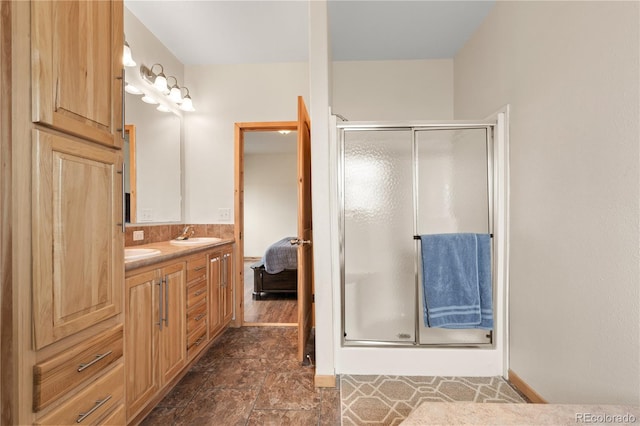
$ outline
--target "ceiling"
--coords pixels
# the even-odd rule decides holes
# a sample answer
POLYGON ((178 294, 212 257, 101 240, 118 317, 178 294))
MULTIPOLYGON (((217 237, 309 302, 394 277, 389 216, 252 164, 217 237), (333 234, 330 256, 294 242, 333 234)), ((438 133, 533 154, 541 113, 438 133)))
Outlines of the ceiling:
MULTIPOLYGON (((306 62, 308 57, 308 5, 306 0, 274 1, 214 1, 208 0, 190 1, 125 0, 126 7, 184 64, 218 64, 296 62, 306 62)), ((398 60, 452 58, 481 23, 496 1, 426 1, 404 1, 330 0, 328 5, 330 40, 333 60, 398 60)))

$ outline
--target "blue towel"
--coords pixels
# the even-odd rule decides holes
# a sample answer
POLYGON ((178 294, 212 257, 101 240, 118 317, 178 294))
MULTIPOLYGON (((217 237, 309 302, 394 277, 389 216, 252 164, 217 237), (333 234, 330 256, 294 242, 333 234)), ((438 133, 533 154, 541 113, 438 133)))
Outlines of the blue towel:
POLYGON ((493 329, 491 262, 490 236, 486 234, 435 234, 437 235, 421 235, 424 320, 425 326, 430 327, 465 329, 477 328, 486 329, 493 329))

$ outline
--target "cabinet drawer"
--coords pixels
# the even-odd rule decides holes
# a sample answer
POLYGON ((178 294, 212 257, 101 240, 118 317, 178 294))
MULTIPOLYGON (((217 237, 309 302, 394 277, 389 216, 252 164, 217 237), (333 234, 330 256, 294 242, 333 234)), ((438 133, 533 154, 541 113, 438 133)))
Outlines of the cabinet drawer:
POLYGON ((100 419, 118 405, 122 403, 124 383, 124 366, 120 364, 108 373, 92 383, 83 390, 59 407, 36 422, 36 424, 45 425, 65 425, 78 424, 83 425, 87 424, 91 425, 98 424, 100 419))
POLYGON ((208 314, 207 309, 207 303, 203 301, 201 304, 195 306, 187 311, 187 334, 191 333, 198 328, 204 323, 206 327, 208 314))
POLYGON ((206 346, 207 340, 207 329, 206 324, 188 336, 187 351, 187 355, 188 359, 190 359, 201 350, 206 346))
POLYGON ((201 257, 195 258, 187 261, 187 282, 191 282, 195 280, 206 276, 206 255, 201 257))
POLYGON ((101 425, 110 426, 121 426, 126 424, 125 408, 124 404, 120 404, 119 406, 115 408, 113 412, 109 414, 102 420, 100 422, 101 425))
POLYGON ((187 289, 187 308, 194 306, 206 298, 207 288, 207 283, 204 279, 196 283, 189 285, 187 289))
POLYGON ((34 411, 38 411, 45 407, 68 391, 76 387, 84 380, 101 371, 121 357, 123 352, 123 329, 121 325, 104 332, 57 355, 34 366, 34 398, 33 405, 34 411))

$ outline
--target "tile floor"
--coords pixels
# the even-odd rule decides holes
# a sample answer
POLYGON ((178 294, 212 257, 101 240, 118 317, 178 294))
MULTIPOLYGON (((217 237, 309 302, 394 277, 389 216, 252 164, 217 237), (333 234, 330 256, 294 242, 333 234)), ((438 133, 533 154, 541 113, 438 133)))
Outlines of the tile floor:
POLYGON ((303 367, 296 359, 297 328, 289 327, 245 327, 236 329, 228 329, 175 387, 143 421, 144 425, 340 425, 340 389, 316 389, 313 384, 314 372, 313 367, 303 367))
POLYGON ((430 376, 391 376, 369 375, 344 375, 340 376, 342 422, 343 426, 368 425, 399 425, 415 409, 423 402, 464 402, 487 403, 525 403, 526 401, 501 377, 452 377, 430 376))
POLYGON ((212 425, 220 426, 235 425, 322 425, 333 426, 342 425, 398 425, 422 402, 429 401, 454 402, 458 401, 518 403, 527 402, 500 377, 419 377, 397 376, 341 376, 339 389, 315 389, 313 383, 314 367, 302 366, 296 359, 297 327, 243 327, 226 331, 141 424, 146 425, 212 425))

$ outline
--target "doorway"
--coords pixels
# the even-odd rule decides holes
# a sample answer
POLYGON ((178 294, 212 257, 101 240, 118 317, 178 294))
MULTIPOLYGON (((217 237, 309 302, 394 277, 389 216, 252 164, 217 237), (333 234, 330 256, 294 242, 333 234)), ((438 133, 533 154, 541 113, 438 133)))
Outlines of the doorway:
POLYGON ((244 326, 244 321, 245 237, 245 135, 251 132, 296 131, 297 205, 297 228, 296 237, 290 241, 289 245, 296 246, 297 308, 298 359, 302 362, 307 354, 305 347, 310 337, 313 317, 313 276, 312 243, 313 238, 312 223, 311 188, 311 159, 310 118, 302 97, 298 97, 298 121, 236 123, 234 139, 235 143, 235 214, 234 218, 235 226, 236 257, 235 274, 236 287, 235 296, 235 326, 244 326))
POLYGON ((297 131, 279 130, 247 132, 244 136, 244 230, 243 236, 244 254, 244 324, 254 326, 297 326, 297 299, 296 248, 288 242, 297 236, 297 131), (272 257, 285 255, 286 262, 272 257), (268 262, 279 262, 275 267, 268 262), (265 270, 265 265, 272 267, 265 270))

